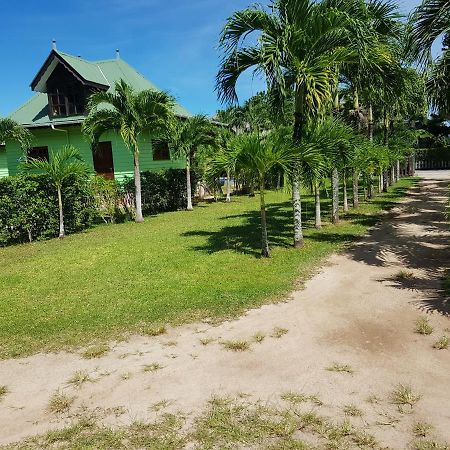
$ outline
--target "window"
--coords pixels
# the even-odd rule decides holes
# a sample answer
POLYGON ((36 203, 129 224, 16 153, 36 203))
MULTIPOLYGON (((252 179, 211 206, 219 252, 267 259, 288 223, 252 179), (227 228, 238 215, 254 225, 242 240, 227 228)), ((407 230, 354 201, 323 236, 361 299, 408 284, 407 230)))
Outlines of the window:
POLYGON ((49 161, 49 156, 48 147, 46 146, 42 146, 40 147, 35 147, 28 149, 27 156, 28 159, 36 159, 44 161, 49 161))
POLYGON ((152 143, 153 151, 153 160, 157 161, 166 160, 170 160, 170 153, 169 146, 167 142, 154 142, 152 143))
POLYGON ((61 116, 80 115, 85 112, 84 92, 80 87, 73 85, 75 86, 67 86, 64 88, 57 88, 48 94, 49 99, 50 115, 53 116, 61 116))

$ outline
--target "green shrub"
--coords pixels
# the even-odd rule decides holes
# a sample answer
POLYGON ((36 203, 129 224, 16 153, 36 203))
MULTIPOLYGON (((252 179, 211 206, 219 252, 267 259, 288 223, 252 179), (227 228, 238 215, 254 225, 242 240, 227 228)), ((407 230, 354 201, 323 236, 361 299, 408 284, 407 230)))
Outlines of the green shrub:
POLYGON ((131 215, 124 203, 121 185, 116 180, 108 180, 100 176, 96 176, 92 178, 91 184, 93 191, 94 203, 98 216, 106 223, 112 223, 123 222, 131 215))
MULTIPOLYGON (((179 169, 170 169, 157 172, 145 172, 141 173, 142 205, 143 213, 148 215, 162 212, 179 210, 186 207, 186 174, 185 170, 179 169)), ((123 188, 126 193, 134 194, 134 179, 128 178, 124 181, 123 188)), ((196 184, 196 178, 195 174, 191 172, 191 183, 194 188, 196 184)))
MULTIPOLYGON (((45 175, 19 175, 0 179, 0 246, 4 246, 17 243, 46 239, 58 236, 59 222, 57 195, 55 188, 45 175)), ((94 206, 93 197, 93 192, 88 179, 74 178, 68 180, 63 187, 65 226, 68 233, 72 233, 83 230, 91 225, 97 216, 94 206)))

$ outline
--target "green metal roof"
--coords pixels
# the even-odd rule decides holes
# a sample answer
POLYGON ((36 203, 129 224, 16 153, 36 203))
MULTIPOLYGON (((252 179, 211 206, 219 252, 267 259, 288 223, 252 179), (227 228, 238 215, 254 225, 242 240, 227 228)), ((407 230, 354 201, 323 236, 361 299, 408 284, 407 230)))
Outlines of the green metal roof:
MULTIPOLYGON (((80 75, 86 80, 93 83, 109 86, 108 91, 113 91, 115 82, 123 79, 137 91, 149 89, 159 90, 158 88, 128 64, 121 59, 106 60, 91 62, 78 57, 54 50, 54 52, 58 55, 80 75)), ((46 93, 38 93, 9 116, 26 127, 38 127, 54 125, 61 125, 76 124, 82 122, 85 116, 70 116, 66 117, 50 118, 48 114, 48 98, 46 93)), ((174 111, 177 116, 184 117, 188 117, 192 115, 182 106, 176 103, 174 111)))

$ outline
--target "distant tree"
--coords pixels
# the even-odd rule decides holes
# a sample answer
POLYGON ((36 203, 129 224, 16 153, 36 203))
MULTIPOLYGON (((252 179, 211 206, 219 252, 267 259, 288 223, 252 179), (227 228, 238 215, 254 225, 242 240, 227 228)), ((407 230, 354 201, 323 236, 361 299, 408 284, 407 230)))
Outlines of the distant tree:
POLYGON ((38 171, 46 175, 57 190, 59 214, 59 238, 65 238, 64 220, 63 207, 62 188, 64 181, 73 176, 86 176, 89 172, 89 167, 82 160, 78 149, 72 146, 65 146, 60 150, 52 154, 49 161, 38 159, 29 159, 21 164, 21 168, 26 171, 38 171))
POLYGON ((122 79, 116 82, 112 92, 97 92, 90 96, 88 104, 89 113, 82 125, 83 132, 91 139, 94 150, 102 134, 110 130, 118 133, 133 156, 134 160, 134 176, 135 186, 136 222, 143 222, 144 220, 142 212, 139 139, 144 133, 154 141, 169 136, 168 130, 172 127, 174 120, 173 108, 174 104, 173 98, 166 93, 153 90, 146 90, 136 93, 131 86, 122 79))
POLYGON ((30 147, 32 140, 32 135, 27 129, 23 127, 18 123, 11 119, 7 118, 2 118, 4 119, 0 119, 0 143, 4 143, 9 140, 17 142, 24 150, 30 147))

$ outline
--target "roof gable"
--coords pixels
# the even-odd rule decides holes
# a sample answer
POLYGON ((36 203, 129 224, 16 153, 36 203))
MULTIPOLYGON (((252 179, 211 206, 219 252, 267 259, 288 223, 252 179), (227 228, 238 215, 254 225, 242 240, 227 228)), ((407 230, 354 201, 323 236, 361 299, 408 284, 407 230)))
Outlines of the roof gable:
MULTIPOLYGON (((115 82, 122 79, 132 86, 136 92, 148 89, 159 90, 156 86, 123 60, 117 59, 97 61, 92 62, 53 49, 31 84, 32 90, 38 91, 36 95, 12 113, 10 117, 26 127, 41 127, 50 125, 79 124, 84 120, 84 116, 74 116, 50 118, 48 108, 48 100, 45 87, 48 78, 58 64, 62 64, 69 70, 83 83, 113 92, 115 82)), ((187 117, 192 116, 184 107, 176 103, 174 109, 175 114, 180 117, 187 117)))

